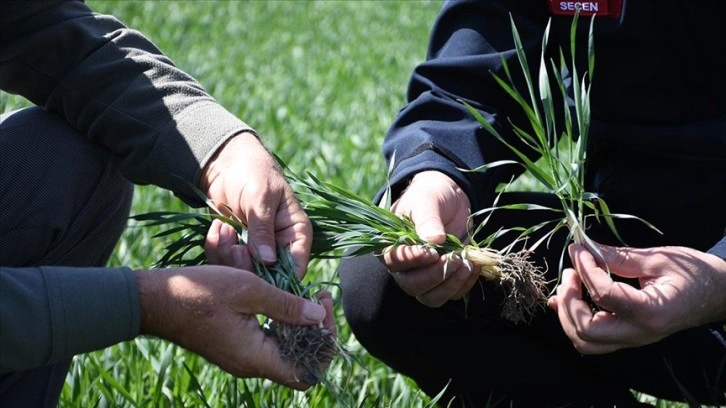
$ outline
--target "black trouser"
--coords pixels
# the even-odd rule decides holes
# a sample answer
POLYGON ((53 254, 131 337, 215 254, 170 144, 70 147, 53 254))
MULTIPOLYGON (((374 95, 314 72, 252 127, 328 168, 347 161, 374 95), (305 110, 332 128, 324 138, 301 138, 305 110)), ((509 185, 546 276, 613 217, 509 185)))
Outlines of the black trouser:
MULTIPOLYGON (((505 402, 501 406, 527 407, 534 406, 627 406, 635 403, 628 389, 633 389, 665 399, 684 400, 677 382, 704 404, 722 404, 726 387, 726 343, 722 324, 712 326, 720 332, 721 339, 707 326, 680 332, 652 345, 600 355, 583 356, 577 353, 562 330, 555 313, 548 309, 537 314, 530 324, 511 324, 499 316, 502 293, 494 284, 483 281, 472 290, 466 312, 463 301, 452 301, 439 308, 428 308, 399 289, 381 262, 372 255, 342 260, 340 268, 345 315, 356 337, 371 354, 401 373, 414 379, 428 395, 433 396, 446 388, 443 405, 456 396, 454 406, 487 406, 488 402, 505 402)), ((636 247, 679 245, 706 251, 722 238, 726 223, 726 167, 655 156, 649 157, 636 152, 614 154, 607 152, 590 180, 589 191, 598 191, 613 212, 637 215, 651 222, 664 233, 659 235, 638 221, 617 222, 618 230, 627 244, 636 247)), ((535 225, 553 214, 542 211, 497 211, 487 225, 491 228, 535 225)), ((541 245, 533 258, 541 265, 547 265, 549 278, 556 278, 566 235, 563 231, 546 247, 541 245)), ((508 193, 503 198, 503 202, 541 203, 550 206, 560 205, 551 195, 534 193, 508 193)), ((601 243, 620 245, 605 225, 593 223, 587 231, 590 237, 601 243)), ((570 259, 565 255, 565 267, 570 259)))

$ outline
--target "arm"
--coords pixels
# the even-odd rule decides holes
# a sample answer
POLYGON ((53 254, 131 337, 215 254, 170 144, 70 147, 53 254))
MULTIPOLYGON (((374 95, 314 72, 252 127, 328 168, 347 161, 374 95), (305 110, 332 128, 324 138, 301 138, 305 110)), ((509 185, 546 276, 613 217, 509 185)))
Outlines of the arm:
POLYGON ((465 192, 474 208, 481 208, 491 203, 496 185, 520 171, 511 165, 485 173, 462 173, 459 168, 475 168, 489 162, 515 158, 509 150, 485 131, 458 100, 462 99, 474 106, 507 136, 516 141, 508 119, 522 126, 527 122, 516 105, 492 78, 491 72, 502 75, 502 57, 507 60, 515 78, 519 77, 510 24, 510 12, 514 18, 531 63, 535 70, 541 49, 541 38, 547 21, 546 6, 543 2, 471 1, 446 1, 433 27, 426 61, 416 67, 410 79, 406 106, 401 110, 387 134, 383 146, 384 154, 389 161, 395 156, 396 165, 391 180, 397 197, 414 174, 424 170, 437 170, 452 178, 465 192))
POLYGON ((127 268, 70 268, 66 267, 0 268, 0 323, 0 373, 31 369, 53 363, 77 354, 94 351, 132 339, 141 334, 155 336, 183 346, 238 377, 263 377, 297 389, 305 389, 311 385, 301 381, 306 373, 279 355, 277 342, 263 333, 256 316, 260 314, 284 323, 307 325, 321 323, 335 332, 330 293, 322 293, 318 297, 321 304, 316 304, 273 287, 249 271, 221 266, 205 266, 173 269, 133 271, 127 268))
POLYGON ((203 168, 215 152, 226 140, 243 131, 251 131, 250 127, 220 106, 196 80, 176 67, 153 43, 138 32, 126 27, 112 16, 96 14, 81 1, 48 1, 42 2, 2 1, 0 48, 0 89, 19 94, 45 109, 59 113, 75 128, 92 140, 109 148, 118 160, 118 165, 126 177, 137 183, 152 183, 171 190, 191 204, 203 204, 187 184, 198 184, 203 168))
MULTIPOLYGON (((419 235, 430 242, 441 243, 449 233, 465 239, 471 210, 491 205, 498 184, 508 180, 522 170, 513 166, 500 167, 483 173, 464 172, 459 169, 472 169, 490 162, 514 158, 510 150, 484 130, 459 100, 464 100, 476 107, 519 147, 508 120, 523 125, 526 121, 515 104, 493 79, 491 71, 502 74, 501 58, 505 58, 517 77, 517 66, 510 24, 510 11, 514 17, 531 61, 538 61, 541 50, 541 38, 547 19, 545 3, 493 1, 451 1, 444 4, 431 33, 427 60, 415 68, 409 83, 407 104, 399 114, 386 136, 383 147, 387 159, 396 161, 391 179, 394 204, 393 211, 412 220, 419 235)), ((465 295, 477 281, 478 272, 461 263, 451 262, 424 248, 401 246, 385 253, 384 260, 393 277, 402 290, 426 305, 436 307, 465 295)))
POLYGON ((36 104, 58 113, 88 138, 107 147, 118 160, 118 166, 126 177, 136 183, 151 183, 173 191, 187 203, 197 206, 204 204, 189 185, 199 186, 214 202, 227 204, 249 226, 252 251, 269 263, 275 260, 275 239, 289 245, 300 275, 304 274, 309 258, 312 229, 310 223, 274 160, 250 127, 219 105, 198 82, 177 67, 140 33, 126 27, 112 16, 95 14, 81 1, 11 2, 2 2, 0 47, 0 88, 23 95, 36 104))
POLYGON ((50 267, 18 268, 0 267, 0 298, 2 302, 0 309, 0 372, 25 370, 57 362, 73 355, 103 348, 133 338, 139 334, 140 326, 139 298, 133 271, 127 268, 84 268, 50 267))

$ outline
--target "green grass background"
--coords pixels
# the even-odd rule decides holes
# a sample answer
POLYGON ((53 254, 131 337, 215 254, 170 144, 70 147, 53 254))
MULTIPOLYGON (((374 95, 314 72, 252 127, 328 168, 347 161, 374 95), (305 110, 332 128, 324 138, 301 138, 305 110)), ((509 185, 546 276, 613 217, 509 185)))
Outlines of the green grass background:
MULTIPOLYGON (((321 178, 371 197, 385 181, 386 166, 379 149, 387 128, 404 103, 407 80, 413 67, 424 58, 429 31, 442 0, 358 1, 86 1, 97 12, 113 14, 129 26, 143 32, 179 66, 197 78, 224 106, 258 130, 266 145, 297 171, 309 170, 321 178)), ((351 335, 339 307, 335 308, 341 341, 357 362, 334 361, 327 374, 333 386, 317 386, 306 392, 295 392, 263 380, 237 380, 180 347, 155 339, 141 338, 97 352, 76 357, 60 400, 63 407, 326 407, 349 406, 384 407, 424 407, 431 402, 410 380, 397 374, 367 354, 351 335)), ((138 268, 150 267, 162 254, 164 242, 151 237, 156 230, 129 225, 110 263, 138 268)), ((132 214, 164 210, 189 210, 168 192, 151 186, 137 187, 132 214)), ((307 278, 312 281, 336 281, 334 261, 313 261, 307 278)), ((0 92, 0 112, 27 105, 23 99, 0 92)), ((657 406, 678 406, 665 401, 655 401, 657 406)), ((330 286, 337 299, 340 293, 330 286)))

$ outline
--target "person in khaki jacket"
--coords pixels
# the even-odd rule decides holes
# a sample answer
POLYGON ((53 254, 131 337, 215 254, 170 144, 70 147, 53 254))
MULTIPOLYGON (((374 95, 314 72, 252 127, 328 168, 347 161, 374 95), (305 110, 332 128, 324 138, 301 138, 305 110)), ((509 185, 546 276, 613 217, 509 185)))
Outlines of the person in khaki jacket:
POLYGON ((219 105, 196 80, 178 68, 142 34, 127 27, 112 16, 96 14, 82 1, 1 1, 0 11, 0 90, 21 95, 37 106, 3 114, 0 120, 0 398, 2 407, 55 407, 72 357, 144 335, 153 335, 181 345, 238 377, 263 377, 297 389, 307 389, 306 374, 279 355, 276 342, 264 334, 257 322, 257 313, 289 324, 322 324, 334 330, 330 294, 322 292, 318 304, 277 289, 250 272, 252 254, 267 262, 275 262, 275 241, 289 243, 300 276, 304 274, 309 258, 313 228, 271 155, 252 128, 219 105), (212 265, 172 269, 140 270, 105 265, 128 219, 134 183, 153 184, 170 190, 190 205, 204 206, 189 185, 196 185, 212 199, 227 204, 249 225, 251 246, 231 245, 221 223, 215 223, 207 236, 206 253, 212 265))

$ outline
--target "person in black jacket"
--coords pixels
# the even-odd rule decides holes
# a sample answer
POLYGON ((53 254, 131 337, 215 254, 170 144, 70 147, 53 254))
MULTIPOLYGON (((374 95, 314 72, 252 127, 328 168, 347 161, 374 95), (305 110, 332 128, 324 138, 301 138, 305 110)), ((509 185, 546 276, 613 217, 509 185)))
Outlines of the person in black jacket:
MULTIPOLYGON (((571 245, 560 281, 557 267, 567 234, 557 234, 548 245, 540 245, 532 257, 558 285, 548 304, 527 322, 515 324, 500 317, 501 294, 493 284, 480 279, 475 268, 453 262, 444 257, 420 247, 402 246, 382 255, 345 258, 340 267, 345 315, 355 335, 367 350, 394 369, 410 377, 431 397, 444 390, 441 405, 478 407, 499 402, 501 406, 637 406, 633 390, 666 399, 715 404, 724 403, 726 387, 726 237, 726 102, 724 1, 552 1, 458 0, 445 2, 432 30, 426 61, 415 67, 408 88, 408 101, 391 126, 382 147, 387 159, 396 161, 390 180, 394 212, 412 218, 420 235, 431 242, 442 242, 446 233, 466 239, 468 215, 493 204, 498 186, 522 172, 518 166, 501 166, 482 172, 464 172, 499 160, 518 160, 511 151, 483 128, 459 100, 472 104, 512 143, 518 144, 510 123, 522 127, 528 123, 521 110, 493 79, 492 72, 502 75, 502 57, 510 67, 518 67, 509 16, 516 24, 535 79, 546 25, 552 21, 547 57, 558 61, 559 49, 569 52, 569 33, 575 11, 582 13, 577 38, 588 38, 585 17, 594 14, 595 65, 591 98, 592 121, 587 152, 586 188, 606 201, 613 212, 635 215, 656 225, 662 235, 637 221, 617 221, 623 245, 604 224, 592 223, 587 234, 600 245, 601 261, 580 245, 571 245)), ((501 228, 534 226, 552 216, 544 211, 497 210, 487 224, 482 236, 501 228)), ((506 191, 498 203, 541 203, 552 207, 558 204, 549 193, 506 191)), ((579 73, 588 69, 582 55, 576 56, 579 73)))

